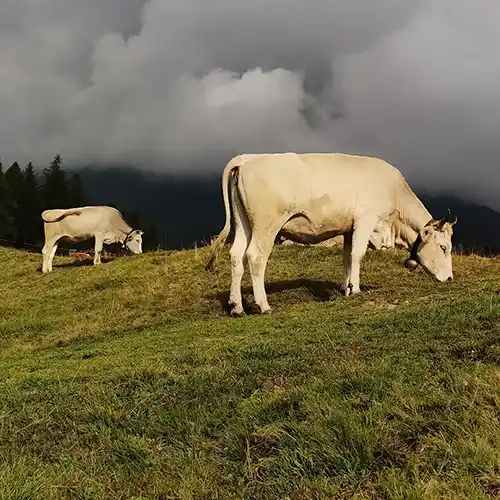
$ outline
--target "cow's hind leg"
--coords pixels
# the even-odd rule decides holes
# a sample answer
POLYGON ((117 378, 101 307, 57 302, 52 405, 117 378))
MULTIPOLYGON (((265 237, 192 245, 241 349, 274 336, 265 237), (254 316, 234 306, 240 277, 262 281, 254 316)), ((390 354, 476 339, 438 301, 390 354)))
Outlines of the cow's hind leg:
POLYGON ((247 238, 243 229, 240 228, 235 231, 235 238, 232 246, 230 250, 231 266, 231 284, 228 304, 231 309, 231 315, 236 316, 240 316, 244 314, 241 291, 241 283, 244 272, 244 267, 245 253, 247 246, 247 238))
POLYGON ((344 234, 343 239, 343 280, 340 287, 341 291, 343 291, 346 296, 351 292, 349 287, 351 274, 351 261, 352 245, 353 233, 351 229, 349 232, 344 234))
MULTIPOLYGON (((365 217, 355 223, 352 240, 351 262, 350 279, 350 294, 355 294, 360 292, 360 267, 361 261, 366 252, 370 237, 376 225, 377 221, 377 217, 365 217)), ((346 295, 350 295, 347 292, 346 295)))
POLYGON ((43 262, 42 263, 42 273, 48 273, 52 271, 52 262, 58 247, 58 240, 50 240, 46 241, 42 249, 43 262))
POLYGON ((244 314, 241 292, 241 283, 244 272, 244 265, 246 260, 245 253, 247 249, 250 238, 251 232, 250 226, 247 218, 238 196, 234 189, 232 194, 233 206, 233 211, 235 223, 235 236, 233 244, 230 251, 231 265, 231 286, 228 304, 231 309, 231 315, 236 316, 240 316, 244 314))
POLYGON ((263 236, 256 238, 254 231, 246 253, 247 259, 252 281, 253 290, 255 301, 261 313, 267 313, 271 311, 267 299, 264 282, 266 265, 269 257, 274 245, 274 240, 279 230, 270 232, 265 231, 263 236))

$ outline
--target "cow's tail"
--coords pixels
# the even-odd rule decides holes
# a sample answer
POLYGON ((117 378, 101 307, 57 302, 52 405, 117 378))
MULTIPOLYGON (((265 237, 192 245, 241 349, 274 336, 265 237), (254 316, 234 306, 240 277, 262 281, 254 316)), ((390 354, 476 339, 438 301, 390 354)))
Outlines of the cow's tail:
POLYGON ((212 245, 210 257, 205 267, 206 271, 212 271, 214 268, 220 253, 226 240, 229 235, 231 227, 231 213, 228 192, 228 184, 230 177, 236 169, 236 171, 241 166, 242 162, 241 156, 239 155, 230 160, 223 171, 222 180, 222 188, 224 205, 226 218, 224 227, 212 245))
POLYGON ((59 212, 59 210, 46 210, 41 214, 43 221, 49 223, 58 222, 68 216, 75 215, 81 215, 81 210, 75 209, 70 209, 63 211, 63 213, 56 216, 54 212, 59 212))

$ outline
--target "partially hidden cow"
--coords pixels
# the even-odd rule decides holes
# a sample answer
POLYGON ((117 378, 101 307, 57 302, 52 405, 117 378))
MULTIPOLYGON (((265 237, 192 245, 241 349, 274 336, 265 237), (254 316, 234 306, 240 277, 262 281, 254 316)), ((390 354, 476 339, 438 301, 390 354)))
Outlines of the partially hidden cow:
POLYGON ((87 206, 71 209, 53 209, 44 211, 41 215, 44 222, 45 243, 42 250, 43 258, 42 273, 52 272, 52 262, 60 241, 81 242, 95 237, 94 260, 94 265, 100 264, 103 244, 109 244, 118 243, 135 254, 142 254, 142 231, 131 227, 126 223, 122 215, 117 209, 107 206, 87 206))
POLYGON ((301 243, 317 243, 340 234, 344 234, 343 257, 344 273, 341 288, 346 296, 360 292, 360 264, 373 231, 381 221, 388 219, 388 224, 393 227, 393 237, 410 250, 410 256, 404 264, 413 271, 419 264, 439 281, 453 280, 451 255, 453 227, 457 221, 435 220, 410 188, 399 170, 382 159, 336 153, 277 153, 272 154, 242 154, 231 159, 225 168, 222 177, 222 187, 226 218, 224 227, 212 246, 210 258, 206 266, 207 271, 212 270, 230 232, 232 210, 235 227, 235 237, 230 251, 232 272, 229 302, 233 316, 243 314, 241 284, 245 260, 248 264, 255 301, 263 314, 270 311, 264 285, 264 278, 267 262, 277 236, 301 243), (228 182, 231 186, 231 208, 228 195, 228 182))
POLYGON ((385 219, 384 219, 377 224, 371 236, 368 244, 377 250, 385 250, 393 248, 401 248, 409 250, 410 246, 407 240, 413 237, 412 228, 403 223, 399 216, 399 212, 396 210, 385 219), (404 238, 401 236, 402 232, 408 233, 408 238, 404 238))
MULTIPOLYGON (((378 223, 370 237, 368 246, 376 250, 385 250, 401 246, 401 242, 396 240, 394 225, 394 214, 378 223)), ((344 237, 341 235, 316 243, 317 246, 332 247, 338 247, 343 246, 344 237)), ((293 245, 305 245, 302 243, 297 243, 281 236, 279 238, 283 240, 281 244, 286 246, 293 245)))

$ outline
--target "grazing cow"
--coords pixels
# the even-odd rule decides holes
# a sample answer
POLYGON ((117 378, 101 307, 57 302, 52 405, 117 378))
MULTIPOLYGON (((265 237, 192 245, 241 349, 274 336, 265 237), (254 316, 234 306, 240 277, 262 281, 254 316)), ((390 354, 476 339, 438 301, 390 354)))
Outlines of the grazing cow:
POLYGON ((100 264, 103 244, 120 243, 134 254, 142 254, 142 231, 133 229, 127 224, 118 210, 108 206, 88 206, 72 209, 57 209, 47 210, 42 213, 42 218, 44 222, 45 242, 42 252, 43 256, 42 273, 52 272, 52 263, 58 244, 62 240, 76 242, 83 241, 95 237, 94 265, 100 264))
MULTIPOLYGON (((376 250, 385 250, 389 248, 394 248, 396 246, 394 231, 393 216, 390 216, 377 224, 369 240, 369 247, 370 247, 376 250)), ((343 246, 343 236, 339 235, 317 243, 318 246, 331 247, 338 247, 343 246)), ((282 244, 286 246, 293 245, 304 245, 301 243, 297 243, 291 240, 285 239, 283 237, 279 237, 283 240, 282 244)))
MULTIPOLYGON (((343 236, 340 235, 333 238, 328 239, 315 244, 315 245, 325 247, 339 247, 343 245, 343 236)), ((279 236, 280 244, 285 246, 296 245, 309 245, 306 243, 298 243, 288 239, 286 239, 282 236, 279 236)))
POLYGON ((399 211, 395 211, 383 220, 379 221, 370 237, 369 243, 375 250, 385 250, 391 248, 400 248, 409 249, 410 247, 406 240, 401 237, 401 232, 410 230, 412 229, 406 227, 399 218, 399 211))
POLYGON ((368 246, 376 250, 384 250, 395 247, 394 234, 394 214, 392 214, 387 218, 378 222, 371 235, 369 241, 368 246))
POLYGON ((394 228, 395 241, 399 238, 412 252, 404 265, 413 271, 419 264, 439 281, 452 280, 451 240, 455 223, 444 219, 435 221, 408 185, 400 171, 385 161, 377 158, 333 153, 279 154, 241 155, 232 158, 225 168, 222 177, 222 187, 226 218, 225 226, 214 243, 206 269, 211 271, 230 232, 231 214, 228 193, 229 179, 231 184, 231 206, 235 222, 235 238, 230 251, 232 274, 229 302, 234 316, 243 314, 241 295, 241 281, 244 270, 244 261, 248 261, 255 301, 263 314, 270 310, 264 286, 265 269, 277 235, 300 243, 317 243, 340 234, 344 234, 344 275, 341 287, 346 296, 360 292, 360 263, 366 251, 370 236, 379 222, 389 218, 394 228))

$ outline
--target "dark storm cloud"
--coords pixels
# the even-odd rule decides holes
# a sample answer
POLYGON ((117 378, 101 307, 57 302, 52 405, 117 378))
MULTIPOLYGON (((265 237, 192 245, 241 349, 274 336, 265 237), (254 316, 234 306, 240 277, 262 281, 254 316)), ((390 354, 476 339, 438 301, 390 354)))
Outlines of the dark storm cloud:
POLYGON ((4 0, 0 5, 0 149, 5 160, 33 161, 45 164, 58 151, 68 162, 147 163, 161 169, 220 168, 232 153, 259 151, 341 151, 377 155, 394 163, 415 183, 438 189, 459 189, 492 202, 500 183, 495 162, 499 152, 497 134, 500 129, 500 61, 497 56, 500 45, 500 5, 494 0, 418 0, 403 2, 399 0, 252 0, 168 0, 44 0, 4 0))

